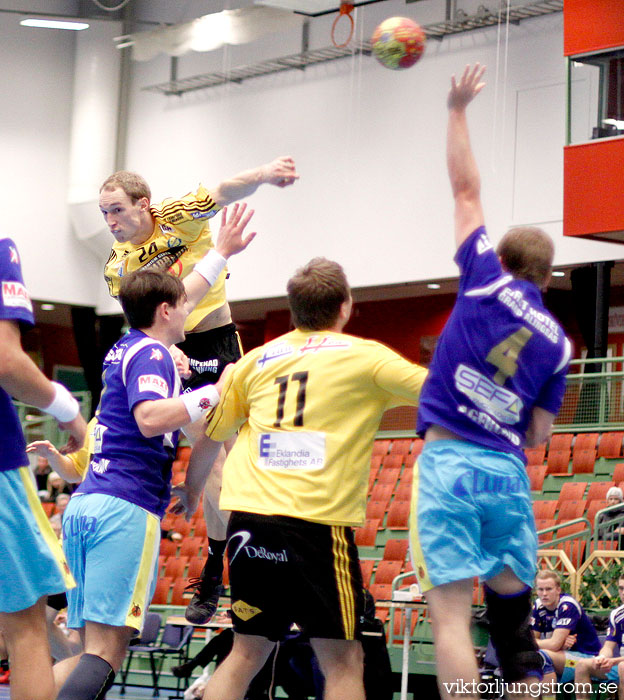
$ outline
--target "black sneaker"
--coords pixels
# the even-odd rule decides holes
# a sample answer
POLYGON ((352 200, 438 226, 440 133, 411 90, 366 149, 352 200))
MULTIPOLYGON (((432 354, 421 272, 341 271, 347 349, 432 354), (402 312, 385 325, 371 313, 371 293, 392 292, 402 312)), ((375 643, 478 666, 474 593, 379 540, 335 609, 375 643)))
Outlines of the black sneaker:
POLYGON ((175 677, 182 678, 190 678, 195 667, 194 663, 189 662, 173 667, 172 666, 171 671, 175 677))
POLYGON ((222 578, 209 577, 204 579, 201 578, 191 579, 185 590, 196 590, 186 609, 185 614, 186 621, 199 625, 208 623, 212 618, 217 610, 220 596, 224 591, 222 584, 222 578))

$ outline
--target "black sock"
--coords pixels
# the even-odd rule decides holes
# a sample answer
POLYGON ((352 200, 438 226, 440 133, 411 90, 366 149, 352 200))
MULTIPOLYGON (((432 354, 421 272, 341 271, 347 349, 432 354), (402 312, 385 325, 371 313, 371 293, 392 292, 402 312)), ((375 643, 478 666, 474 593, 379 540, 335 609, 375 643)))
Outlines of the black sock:
POLYGON ((209 539, 209 555, 204 568, 204 573, 202 578, 221 578, 223 574, 223 559, 227 543, 227 540, 221 540, 209 539))
POLYGON ((58 695, 56 700, 102 700, 114 682, 115 672, 108 662, 96 655, 84 653, 76 667, 65 682, 58 695))

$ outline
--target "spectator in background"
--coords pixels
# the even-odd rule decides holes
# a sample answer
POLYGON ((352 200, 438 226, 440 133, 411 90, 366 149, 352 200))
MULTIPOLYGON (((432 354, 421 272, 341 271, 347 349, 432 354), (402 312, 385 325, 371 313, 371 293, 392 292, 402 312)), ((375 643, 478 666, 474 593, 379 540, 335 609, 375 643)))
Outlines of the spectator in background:
POLYGON ((43 502, 51 502, 55 503, 56 499, 59 494, 64 494, 71 495, 72 489, 66 480, 61 477, 57 472, 51 471, 48 476, 47 483, 47 494, 42 499, 43 502))
POLYGON ((47 495, 48 475, 53 471, 47 459, 42 456, 38 456, 36 460, 33 472, 37 489, 41 498, 47 495))
POLYGON ((624 515, 624 495, 622 489, 618 487, 612 487, 606 492, 607 508, 618 505, 622 506, 601 514, 598 520, 598 528, 599 538, 603 540, 618 540, 618 548, 621 548, 622 536, 624 533, 624 522, 617 520, 624 515))
POLYGON ((60 532, 62 525, 63 514, 70 500, 70 496, 65 493, 59 493, 55 500, 55 510, 53 514, 50 518, 50 521, 55 532, 60 538, 60 532))

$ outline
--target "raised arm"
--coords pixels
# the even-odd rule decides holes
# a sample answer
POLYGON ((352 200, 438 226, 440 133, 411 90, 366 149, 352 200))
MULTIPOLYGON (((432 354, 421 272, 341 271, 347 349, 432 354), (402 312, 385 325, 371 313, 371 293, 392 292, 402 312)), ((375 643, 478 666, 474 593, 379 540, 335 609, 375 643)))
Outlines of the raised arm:
POLYGON ((296 171, 294 160, 288 156, 282 156, 268 163, 252 169, 241 172, 229 179, 223 181, 210 191, 214 200, 220 207, 226 206, 236 201, 246 197, 254 193, 261 184, 270 184, 280 187, 285 187, 293 184, 299 177, 296 171))
POLYGON ((254 210, 247 211, 247 204, 234 204, 229 218, 227 214, 228 210, 224 209, 222 213, 221 227, 215 248, 210 250, 195 266, 194 270, 183 279, 187 298, 186 307, 189 313, 205 295, 225 266, 228 258, 245 250, 257 234, 252 232, 245 235, 245 228, 254 214, 254 210))
POLYGON ((458 82, 453 74, 447 102, 449 116, 447 134, 447 165, 455 206, 455 232, 456 244, 458 248, 469 235, 484 222, 480 193, 480 177, 477 165, 471 148, 466 113, 467 106, 486 84, 480 81, 486 69, 477 63, 474 67, 466 66, 463 74, 458 82))

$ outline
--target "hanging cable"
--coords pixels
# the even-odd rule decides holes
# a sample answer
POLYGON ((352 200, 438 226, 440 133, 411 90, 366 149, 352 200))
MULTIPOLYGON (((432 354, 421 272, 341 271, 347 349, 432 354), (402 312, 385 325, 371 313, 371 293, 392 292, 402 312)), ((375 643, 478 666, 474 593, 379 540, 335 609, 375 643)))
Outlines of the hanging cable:
POLYGON ((105 11, 110 12, 115 12, 124 8, 132 0, 123 0, 117 5, 113 7, 107 6, 103 4, 98 0, 92 0, 93 3, 99 8, 105 11))

